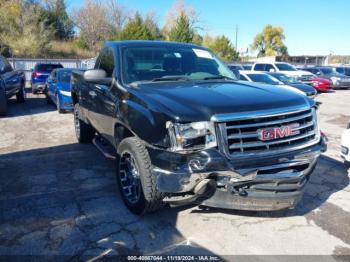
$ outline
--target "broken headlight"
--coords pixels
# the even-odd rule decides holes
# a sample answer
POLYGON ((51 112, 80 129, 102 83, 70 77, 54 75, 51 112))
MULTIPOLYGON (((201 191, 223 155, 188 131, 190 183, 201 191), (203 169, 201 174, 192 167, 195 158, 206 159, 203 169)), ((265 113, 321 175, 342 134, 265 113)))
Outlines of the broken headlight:
POLYGON ((167 122, 167 126, 169 133, 171 144, 171 151, 180 152, 184 152, 188 151, 199 150, 215 147, 217 146, 217 143, 215 130, 215 126, 213 122, 196 122, 185 124, 167 122))

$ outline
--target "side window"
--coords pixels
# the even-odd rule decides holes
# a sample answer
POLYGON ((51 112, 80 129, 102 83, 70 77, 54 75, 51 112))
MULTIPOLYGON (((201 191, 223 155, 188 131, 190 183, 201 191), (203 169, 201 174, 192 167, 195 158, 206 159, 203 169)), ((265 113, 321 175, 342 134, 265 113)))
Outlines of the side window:
POLYGON ((115 66, 114 61, 114 54, 112 49, 111 48, 107 48, 102 51, 99 65, 99 69, 102 69, 106 71, 107 75, 107 77, 112 77, 115 66))
POLYGON ((248 81, 248 80, 244 75, 240 75, 240 78, 239 79, 243 81, 248 81))
POLYGON ((276 70, 273 65, 269 64, 266 64, 265 69, 264 71, 268 71, 269 73, 270 69, 273 69, 275 72, 276 70))
POLYGON ((256 64, 254 68, 255 71, 265 71, 265 64, 256 64))

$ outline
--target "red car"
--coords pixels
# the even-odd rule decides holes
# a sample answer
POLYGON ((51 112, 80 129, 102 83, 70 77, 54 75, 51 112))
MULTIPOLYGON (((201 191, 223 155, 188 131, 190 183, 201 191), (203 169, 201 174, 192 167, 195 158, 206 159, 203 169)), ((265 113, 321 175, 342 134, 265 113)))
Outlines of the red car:
POLYGON ((319 91, 327 91, 332 90, 333 86, 332 81, 328 80, 328 79, 317 77, 316 77, 312 79, 312 86, 319 91))

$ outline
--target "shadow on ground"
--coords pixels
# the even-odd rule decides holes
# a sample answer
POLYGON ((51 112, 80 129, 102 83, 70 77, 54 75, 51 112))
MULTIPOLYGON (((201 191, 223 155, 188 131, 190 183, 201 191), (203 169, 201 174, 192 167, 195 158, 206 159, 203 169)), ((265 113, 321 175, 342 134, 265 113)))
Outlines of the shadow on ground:
POLYGON ((116 255, 157 254, 185 254, 208 255, 213 254, 204 248, 190 242, 182 236, 176 228, 177 214, 182 209, 171 209, 167 208, 155 214, 140 218, 131 214, 124 206, 117 190, 114 168, 114 164, 104 159, 93 145, 68 144, 60 146, 19 152, 0 155, 0 255, 65 255, 79 259, 85 259, 116 255))

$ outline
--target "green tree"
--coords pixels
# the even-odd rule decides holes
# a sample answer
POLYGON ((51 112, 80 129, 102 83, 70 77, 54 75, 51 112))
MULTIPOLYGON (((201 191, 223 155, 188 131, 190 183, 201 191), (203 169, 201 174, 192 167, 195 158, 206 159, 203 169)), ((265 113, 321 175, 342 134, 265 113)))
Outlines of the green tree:
POLYGON ((285 36, 284 31, 282 27, 273 27, 272 25, 268 25, 264 27, 263 31, 255 36, 253 43, 251 46, 254 51, 256 50, 258 51, 258 55, 259 57, 266 56, 285 55, 284 56, 288 55, 288 51, 283 41, 285 40, 285 36))
POLYGON ((140 14, 137 12, 133 18, 130 18, 120 34, 120 39, 125 40, 153 40, 155 39, 150 30, 146 24, 143 20, 140 14))
POLYGON ((193 28, 192 27, 188 16, 183 12, 182 12, 176 20, 175 24, 170 30, 168 37, 169 41, 182 42, 189 43, 193 42, 194 37, 195 33, 193 28))
POLYGON ((230 40, 225 36, 224 35, 217 37, 214 38, 208 35, 206 35, 203 40, 203 45, 204 45, 210 49, 221 59, 227 62, 231 61, 235 61, 239 60, 239 54, 235 49, 232 44, 230 40))
POLYGON ((55 30, 54 35, 56 40, 66 40, 72 38, 74 34, 74 26, 73 22, 68 15, 66 9, 66 5, 64 0, 46 0, 46 4, 43 11, 43 19, 48 27, 49 26, 55 30))
POLYGON ((0 38, 3 46, 8 47, 13 55, 18 56, 34 57, 45 54, 49 49, 49 44, 52 37, 52 30, 45 25, 44 21, 41 21, 41 11, 38 5, 29 1, 17 0, 13 0, 11 1, 6 1, 0 5, 0 38))

